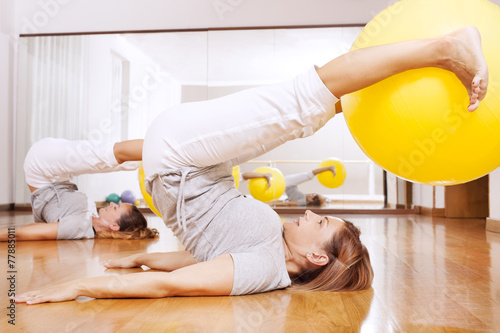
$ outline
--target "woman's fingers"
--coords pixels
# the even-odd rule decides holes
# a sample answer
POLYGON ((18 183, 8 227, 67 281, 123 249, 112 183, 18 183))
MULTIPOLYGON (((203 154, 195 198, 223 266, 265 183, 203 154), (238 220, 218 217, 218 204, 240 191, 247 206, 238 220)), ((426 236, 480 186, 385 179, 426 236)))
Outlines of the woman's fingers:
POLYGON ((24 293, 14 299, 16 303, 37 304, 49 302, 59 302, 71 300, 75 299, 77 296, 73 290, 72 286, 64 285, 57 286, 39 290, 37 290, 24 293))
POLYGON ((103 266, 107 268, 121 268, 122 266, 120 264, 119 260, 114 259, 103 262, 103 266))
POLYGON ((40 296, 24 296, 22 295, 15 299, 15 302, 18 303, 34 304, 38 304, 48 302, 50 301, 44 297, 40 296))
POLYGON ((103 266, 107 268, 130 268, 137 267, 132 257, 131 255, 131 257, 127 257, 119 259, 113 259, 103 262, 103 266))

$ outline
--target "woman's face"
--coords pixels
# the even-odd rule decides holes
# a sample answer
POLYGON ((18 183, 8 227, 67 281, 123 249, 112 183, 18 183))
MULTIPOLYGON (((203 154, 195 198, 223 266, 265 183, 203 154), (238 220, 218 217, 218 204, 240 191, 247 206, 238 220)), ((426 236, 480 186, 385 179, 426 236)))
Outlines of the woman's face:
POLYGON ((123 214, 127 214, 130 212, 131 206, 130 204, 118 204, 111 202, 109 206, 99 209, 99 216, 105 224, 114 225, 118 225, 119 220, 123 214))
POLYGON ((291 222, 285 222, 283 226, 284 230, 284 237, 289 248, 293 251, 306 255, 311 252, 321 250, 323 250, 325 243, 331 240, 334 234, 344 227, 344 222, 340 218, 323 216, 318 215, 306 209, 304 216, 299 218, 295 221, 291 222))

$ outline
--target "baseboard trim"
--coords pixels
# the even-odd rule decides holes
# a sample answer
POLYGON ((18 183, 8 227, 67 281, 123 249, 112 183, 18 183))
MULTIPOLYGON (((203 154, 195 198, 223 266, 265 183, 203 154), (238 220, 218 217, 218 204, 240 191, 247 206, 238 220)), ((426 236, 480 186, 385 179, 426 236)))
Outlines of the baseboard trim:
POLYGON ((14 204, 14 206, 13 210, 18 211, 32 211, 32 209, 31 204, 14 204))
POLYGON ((486 230, 491 232, 500 233, 500 220, 491 218, 487 217, 489 218, 486 218, 486 230))
POLYGON ((279 214, 304 214, 305 210, 310 210, 315 213, 320 215, 341 214, 347 214, 351 215, 354 214, 387 215, 405 215, 405 214, 409 215, 416 214, 416 210, 414 208, 410 209, 396 209, 392 208, 370 209, 342 209, 320 208, 314 208, 310 207, 306 208, 302 207, 301 208, 283 207, 271 207, 279 214))
POLYGON ((12 204, 4 204, 0 205, 0 211, 10 211, 14 210, 15 205, 13 204, 15 203, 10 203, 12 204))
POLYGON ((417 206, 417 211, 422 215, 436 217, 445 217, 445 209, 443 208, 432 208, 420 206, 417 206))

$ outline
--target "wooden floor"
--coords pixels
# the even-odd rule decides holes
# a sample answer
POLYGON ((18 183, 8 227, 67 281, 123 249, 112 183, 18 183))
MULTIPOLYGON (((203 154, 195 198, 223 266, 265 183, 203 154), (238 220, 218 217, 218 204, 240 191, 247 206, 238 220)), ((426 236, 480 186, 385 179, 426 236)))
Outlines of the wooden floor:
MULTIPOLYGON (((359 332, 500 332, 500 234, 485 232, 485 220, 432 218, 416 215, 383 216, 351 215, 346 217, 362 229, 364 242, 370 251, 375 274, 373 288, 366 291, 346 293, 277 291, 258 295, 227 297, 193 297, 162 299, 98 300, 84 298, 69 302, 28 306, 20 303, 15 309, 15 327, 8 324, 8 276, 14 275, 16 293, 78 278, 120 274, 141 270, 105 270, 101 264, 105 260, 140 252, 173 251, 182 247, 157 217, 149 216, 149 222, 160 230, 161 238, 157 241, 96 240, 17 242, 15 249, 15 268, 7 268, 7 243, 0 243, 1 263, 0 332, 128 332, 359 332)), ((21 225, 31 222, 32 214, 1 212, 0 227, 21 225)), ((294 218, 289 214, 283 219, 294 218)))

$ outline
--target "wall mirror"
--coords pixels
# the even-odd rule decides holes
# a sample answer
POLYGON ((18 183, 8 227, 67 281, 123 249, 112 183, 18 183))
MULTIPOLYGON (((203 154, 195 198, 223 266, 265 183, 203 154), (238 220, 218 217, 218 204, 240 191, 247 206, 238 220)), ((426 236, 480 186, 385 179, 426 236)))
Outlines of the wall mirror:
MULTIPOLYGON (((52 136, 76 140, 123 140, 143 137, 148 126, 161 111, 176 104, 215 98, 244 89, 287 80, 315 65, 320 66, 347 51, 362 27, 327 27, 323 28, 253 29, 81 35, 30 37, 20 37, 19 50, 18 105, 16 119, 16 204, 29 203, 29 192, 24 183, 23 160, 30 146, 39 139, 52 136)), ((331 157, 340 159, 346 167, 347 176, 342 186, 332 189, 322 186, 316 178, 299 185, 300 192, 321 194, 330 200, 324 207, 344 209, 376 209, 384 207, 384 172, 364 155, 350 135, 341 113, 311 137, 289 142, 268 153, 240 166, 242 172, 251 171, 260 166, 270 166, 280 169, 284 175, 288 175, 313 170, 322 161, 331 157)), ((109 193, 121 193, 128 188, 141 197, 136 173, 119 172, 112 174, 99 174, 80 176, 76 180, 79 187, 95 201, 102 202, 109 193)), ((248 193, 247 185, 244 181, 240 186, 242 193, 248 193)))

